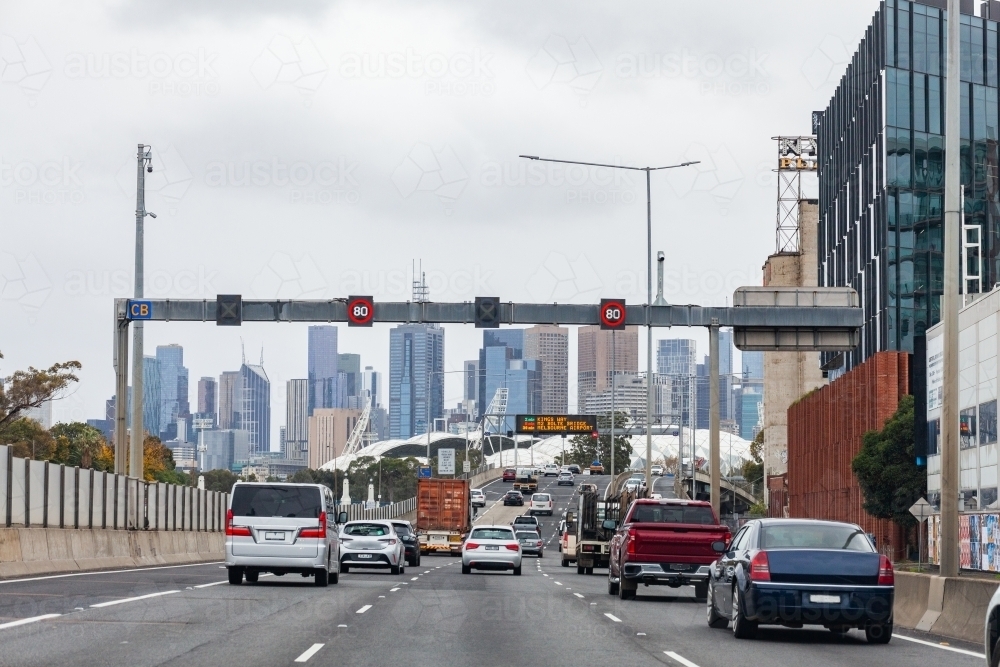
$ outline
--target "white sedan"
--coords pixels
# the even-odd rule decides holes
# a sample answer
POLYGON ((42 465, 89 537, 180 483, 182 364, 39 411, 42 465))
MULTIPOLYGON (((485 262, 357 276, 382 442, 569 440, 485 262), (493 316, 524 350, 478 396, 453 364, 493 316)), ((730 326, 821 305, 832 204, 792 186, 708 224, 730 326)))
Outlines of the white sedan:
POLYGON ((515 537, 514 532, 510 526, 488 525, 474 527, 462 548, 462 574, 470 574, 473 569, 482 570, 512 570, 514 575, 521 576, 522 551, 520 543, 515 537))
POLYGON ((388 568, 393 575, 405 573, 405 544, 398 537, 390 521, 368 521, 352 521, 343 525, 340 535, 340 547, 341 573, 348 573, 351 568, 388 568))

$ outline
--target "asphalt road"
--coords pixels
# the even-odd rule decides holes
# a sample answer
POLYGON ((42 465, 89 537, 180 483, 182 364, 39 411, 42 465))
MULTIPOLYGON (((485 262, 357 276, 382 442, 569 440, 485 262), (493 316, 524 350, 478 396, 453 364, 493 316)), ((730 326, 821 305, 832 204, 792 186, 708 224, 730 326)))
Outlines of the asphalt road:
MULTIPOLYGON (((884 667, 931 665, 938 667, 983 667, 980 646, 938 645, 939 639, 921 635, 922 644, 896 636, 888 646, 869 646, 857 630, 841 639, 824 630, 760 629, 758 640, 736 640, 729 631, 708 629, 703 608, 688 589, 640 588, 636 601, 622 601, 607 594, 606 569, 589 576, 560 566, 558 557, 527 558, 520 577, 507 573, 461 574, 458 558, 429 555, 420 568, 408 568, 402 576, 375 572, 344 575, 338 585, 321 590, 299 576, 262 577, 257 585, 229 586, 219 564, 143 569, 0 582, 0 665, 162 665, 246 667, 301 664, 338 666, 441 665, 488 667, 504 665, 661 665, 713 667, 752 665, 802 667, 877 665, 884 667)), ((547 478, 539 486, 557 498, 554 520, 542 519, 544 536, 555 556, 554 528, 564 508, 576 501, 574 491, 547 478)), ((499 482, 484 488, 495 500, 506 486, 499 482)))

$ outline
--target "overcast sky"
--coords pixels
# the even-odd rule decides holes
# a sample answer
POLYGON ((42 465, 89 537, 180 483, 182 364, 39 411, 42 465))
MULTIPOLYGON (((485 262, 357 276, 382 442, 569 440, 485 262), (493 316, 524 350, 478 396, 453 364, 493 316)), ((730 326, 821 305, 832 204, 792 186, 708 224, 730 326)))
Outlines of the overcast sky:
MULTIPOLYGON (((701 159, 702 165, 652 176, 653 244, 667 254, 666 298, 673 303, 724 304, 737 286, 760 284, 760 266, 774 249, 776 134, 808 134, 811 110, 824 109, 877 6, 875 0, 507 2, 104 2, 5 2, 0 5, 0 316, 0 374, 74 358, 84 364, 77 390, 54 407, 58 421, 103 417, 105 400, 113 393, 112 298, 132 295, 136 144, 152 144, 154 171, 148 179, 146 249, 146 296, 213 299, 217 293, 239 293, 249 298, 329 298, 361 293, 385 300, 408 299, 411 260, 422 260, 433 300, 467 301, 478 295, 500 295, 504 300, 591 303, 610 296, 645 301, 645 186, 628 172, 547 167, 517 159, 519 154, 645 166, 701 159)), ((255 324, 221 329, 212 324, 154 323, 146 326, 146 353, 165 343, 183 344, 194 410, 197 378, 239 368, 241 337, 249 360, 263 359, 272 382, 273 440, 284 421, 284 381, 306 374, 306 325, 255 324)), ((388 325, 340 330, 340 349, 388 374, 388 325)), ((470 326, 446 328, 447 370, 475 357, 482 335, 470 326)), ((707 333, 674 328, 657 336, 697 338, 700 356, 707 351, 707 333)), ((451 374, 445 391, 448 405, 461 399, 460 374, 451 374)), ((570 377, 576 377, 576 335, 572 335, 570 377)))

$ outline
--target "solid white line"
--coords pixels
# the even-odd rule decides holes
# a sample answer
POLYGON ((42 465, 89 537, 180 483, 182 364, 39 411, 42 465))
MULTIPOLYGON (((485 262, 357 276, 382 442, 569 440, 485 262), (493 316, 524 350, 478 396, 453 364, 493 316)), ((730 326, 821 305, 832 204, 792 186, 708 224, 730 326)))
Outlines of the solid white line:
POLYGON ((310 658, 318 652, 324 645, 323 643, 316 643, 296 658, 294 662, 301 663, 307 662, 310 658))
POLYGON ((129 598, 119 599, 101 603, 90 605, 91 608, 103 608, 129 602, 153 598, 181 592, 178 590, 160 592, 129 598))
POLYGON ((617 617, 610 613, 605 613, 604 615, 614 622, 620 623, 623 621, 617 617))
POLYGON ((372 605, 368 604, 369 605, 365 605, 356 611, 357 614, 363 614, 371 608, 372 608, 372 605))
POLYGON ((940 645, 940 644, 923 640, 898 634, 894 634, 894 637, 900 639, 940 649, 985 659, 985 654, 966 650, 953 647, 940 645))
POLYGON ((680 663, 686 667, 699 667, 697 664, 681 656, 674 652, 670 651, 664 651, 665 654, 672 659, 680 663))
POLYGON ((38 581, 61 578, 98 575, 107 574, 114 574, 126 572, 133 572, 180 568, 193 567, 216 564, 223 561, 214 561, 216 562, 199 563, 168 566, 161 566, 115 570, 103 570, 88 572, 73 573, 26 578, 0 580, 0 584, 38 581))
POLYGON ((61 616, 61 614, 55 613, 22 619, 2 624, 0 624, 0 630, 24 625, 44 620, 61 616))
POLYGON ((220 581, 206 584, 198 585, 194 586, 195 589, 199 589, 228 583, 228 579, 224 581, 220 581))

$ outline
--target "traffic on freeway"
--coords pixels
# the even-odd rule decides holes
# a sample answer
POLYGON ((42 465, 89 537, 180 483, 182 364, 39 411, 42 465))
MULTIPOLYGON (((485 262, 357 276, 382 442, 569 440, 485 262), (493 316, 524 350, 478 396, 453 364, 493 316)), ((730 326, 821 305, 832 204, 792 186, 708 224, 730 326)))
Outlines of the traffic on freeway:
MULTIPOLYGON (((614 663, 719 667, 735 664, 802 665, 851 665, 969 667, 983 665, 982 648, 896 630, 888 644, 870 644, 863 629, 840 625, 833 627, 758 625, 751 641, 720 630, 696 584, 676 587, 638 580, 634 600, 608 595, 608 570, 597 567, 591 575, 562 567, 558 558, 542 558, 517 547, 522 527, 538 525, 537 536, 547 550, 557 551, 563 513, 579 512, 582 496, 551 477, 541 481, 539 491, 553 497, 554 516, 527 517, 524 507, 502 505, 502 496, 510 485, 499 480, 481 486, 488 504, 478 512, 461 554, 426 554, 421 565, 403 570, 344 567, 337 583, 322 589, 299 575, 262 572, 255 581, 232 586, 223 563, 34 577, 0 582, 0 665, 100 664, 147 665, 265 665, 307 663, 316 665, 425 663, 484 664, 544 663, 557 665, 614 663)), ((701 505, 668 500, 639 502, 621 528, 623 537, 632 525, 650 531, 709 526, 701 505)), ((811 528, 804 539, 794 530, 764 523, 734 536, 749 535, 754 545, 828 539, 829 535, 811 528)), ((391 540, 392 526, 365 521, 344 523, 340 533, 357 540, 391 540)), ((708 597, 715 600, 715 619, 727 616, 716 581, 708 597)), ((768 548, 771 580, 776 581, 785 568, 768 548)), ((848 541, 848 551, 864 557, 866 549, 851 542, 849 533, 835 535, 848 541)), ((638 545, 661 543, 659 533, 642 533, 638 545)), ((587 476, 603 495, 611 478, 587 476)), ((657 477, 653 487, 667 493, 667 480, 657 477)), ((712 571, 724 571, 728 566, 724 559, 712 571)))

